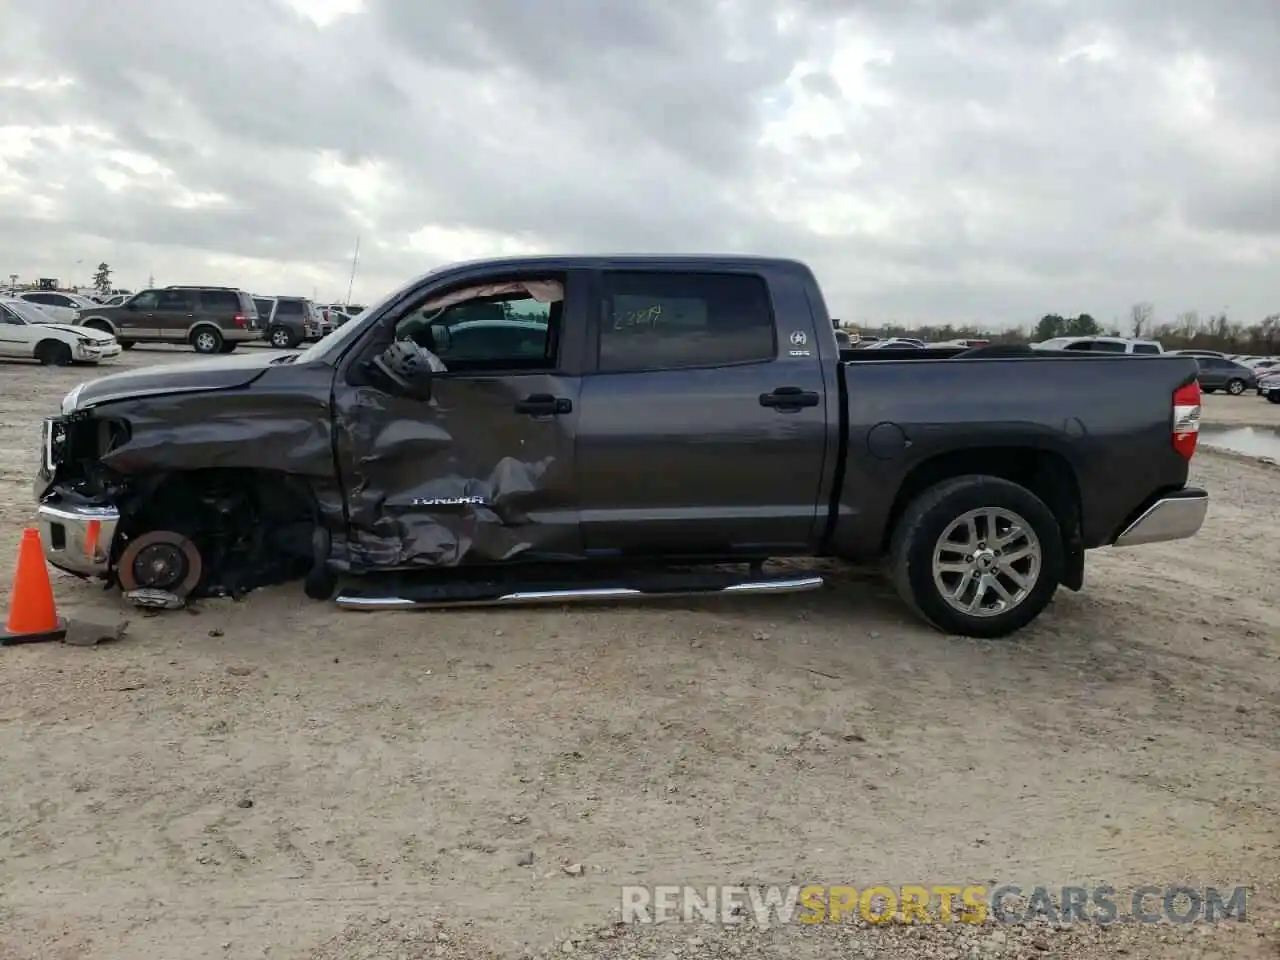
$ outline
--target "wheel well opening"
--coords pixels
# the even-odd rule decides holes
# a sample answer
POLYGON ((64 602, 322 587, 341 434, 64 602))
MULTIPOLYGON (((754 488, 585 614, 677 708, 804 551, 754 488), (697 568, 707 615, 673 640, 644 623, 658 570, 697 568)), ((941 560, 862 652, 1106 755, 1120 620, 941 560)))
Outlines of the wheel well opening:
POLYGON ((319 521, 317 501, 310 487, 301 478, 279 471, 244 469, 208 469, 165 473, 132 479, 130 494, 121 501, 121 517, 115 562, 119 562, 132 541, 158 531, 172 532, 191 542, 198 551, 203 572, 191 595, 237 595, 258 587, 304 577, 314 566, 313 534, 319 521))
POLYGON ((974 474, 995 476, 1023 486, 1044 501, 1058 519, 1068 560, 1063 583, 1072 589, 1079 589, 1083 581, 1083 557, 1080 492, 1076 474, 1068 460, 1055 451, 1040 448, 1012 447, 984 447, 960 450, 939 455, 918 465, 908 474, 895 499, 881 544, 882 553, 888 550, 892 532, 909 504, 926 489, 953 477, 974 474))

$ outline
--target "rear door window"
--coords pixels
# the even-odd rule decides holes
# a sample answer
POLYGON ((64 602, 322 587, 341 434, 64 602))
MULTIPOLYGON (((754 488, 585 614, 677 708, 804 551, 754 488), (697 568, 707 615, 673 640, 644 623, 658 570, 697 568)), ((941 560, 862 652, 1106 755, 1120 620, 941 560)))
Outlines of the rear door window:
POLYGON ((768 288, 760 277, 744 274, 655 273, 615 271, 602 274, 603 301, 599 345, 599 369, 603 372, 623 372, 721 366, 775 360, 777 353, 773 314, 768 288))
POLYGON ((276 309, 277 316, 300 317, 304 316, 305 310, 302 302, 294 300, 279 300, 276 309))
POLYGON ((240 299, 234 291, 219 291, 209 290, 200 292, 200 298, 203 309, 212 312, 231 314, 241 312, 240 299))
POLYGON ((195 310, 195 297, 193 291, 187 290, 167 289, 159 291, 159 302, 156 309, 160 311, 185 312, 189 313, 195 310))

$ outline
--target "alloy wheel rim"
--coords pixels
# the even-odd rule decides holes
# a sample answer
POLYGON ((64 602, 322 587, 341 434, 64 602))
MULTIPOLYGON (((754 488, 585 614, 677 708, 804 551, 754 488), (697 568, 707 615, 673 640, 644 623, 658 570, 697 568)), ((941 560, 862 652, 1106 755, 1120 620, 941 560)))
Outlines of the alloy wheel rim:
POLYGON ((932 561, 932 577, 939 594, 950 607, 968 616, 987 618, 1007 613, 1024 603, 1038 582, 1043 564, 1043 547, 1030 524, 1016 512, 1003 508, 979 508, 962 514, 950 523, 935 543, 932 561))

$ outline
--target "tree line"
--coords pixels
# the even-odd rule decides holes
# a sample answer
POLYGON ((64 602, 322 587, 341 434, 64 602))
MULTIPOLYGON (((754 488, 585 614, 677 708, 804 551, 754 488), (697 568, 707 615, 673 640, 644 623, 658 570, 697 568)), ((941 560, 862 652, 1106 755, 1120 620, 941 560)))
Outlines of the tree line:
POLYGON ((1057 337, 1109 335, 1158 340, 1168 350, 1195 348, 1217 350, 1228 354, 1280 355, 1280 314, 1273 314, 1254 324, 1247 325, 1230 319, 1225 312, 1203 318, 1195 311, 1180 312, 1171 322, 1158 322, 1153 304, 1144 302, 1132 305, 1124 327, 1105 326, 1087 312, 1071 317, 1055 314, 1044 315, 1028 332, 1022 329, 994 332, 977 325, 927 325, 914 328, 891 323, 877 328, 859 328, 862 333, 884 337, 911 337, 931 342, 958 339, 986 339, 996 343, 1039 342, 1057 337))

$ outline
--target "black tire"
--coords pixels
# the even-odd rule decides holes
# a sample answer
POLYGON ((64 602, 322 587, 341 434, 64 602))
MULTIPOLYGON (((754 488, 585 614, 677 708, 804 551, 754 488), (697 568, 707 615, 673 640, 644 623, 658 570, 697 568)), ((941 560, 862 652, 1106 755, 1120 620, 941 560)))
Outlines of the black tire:
POLYGON ((1212 394, 1216 392, 1217 388, 1206 387, 1202 386, 1201 391, 1205 394, 1212 394))
POLYGON ((227 354, 234 352, 238 344, 234 342, 224 342, 221 347, 220 353, 227 354))
POLYGON ((1226 385, 1226 392, 1233 396, 1239 396, 1245 391, 1246 383, 1242 380, 1237 378, 1229 379, 1226 385))
POLYGON ((1276 404, 1280 404, 1280 390, 1270 390, 1266 396, 1268 401, 1276 404))
POLYGON ((111 325, 103 319, 92 318, 85 321, 81 324, 83 327, 105 333, 113 333, 111 325))
MULTIPOLYGON (((1021 629, 1037 617, 1050 602, 1063 576, 1065 555, 1059 523, 1047 505, 1026 488, 1003 479, 985 475, 969 475, 946 480, 924 491, 908 506, 892 533, 890 549, 890 567, 895 587, 910 607, 922 618, 946 633, 989 639, 1004 637, 1021 629), (1010 609, 985 615, 968 614, 952 606, 935 580, 933 569, 934 555, 948 529, 970 511, 991 510, 1013 515, 1031 529, 1039 548, 1039 572, 1024 598, 1010 609)), ((1000 581, 1006 589, 1011 580, 1000 581)), ((1029 570, 1016 572, 1029 576, 1029 570)))
POLYGON ((301 341, 301 337, 296 332, 281 324, 277 324, 270 327, 267 332, 267 341, 275 349, 290 349, 296 347, 301 341))
POLYGON ((202 354, 216 354, 220 352, 224 341, 220 332, 211 327, 201 327, 190 334, 190 343, 196 352, 202 354))
POLYGON ((118 340, 120 346, 122 350, 131 350, 136 346, 136 342, 131 340, 118 340))
POLYGON ((35 357, 43 366, 69 366, 73 361, 72 349, 67 344, 53 340, 46 340, 39 343, 35 350, 35 357))

